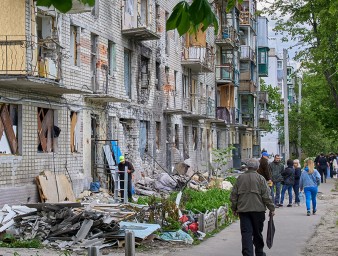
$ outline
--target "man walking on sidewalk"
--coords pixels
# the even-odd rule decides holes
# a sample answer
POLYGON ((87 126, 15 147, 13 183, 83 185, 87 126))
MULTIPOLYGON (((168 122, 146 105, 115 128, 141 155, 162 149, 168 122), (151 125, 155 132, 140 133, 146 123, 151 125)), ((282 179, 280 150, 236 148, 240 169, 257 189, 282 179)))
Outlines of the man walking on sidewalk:
POLYGON ((274 161, 269 164, 272 176, 272 181, 273 183, 271 187, 271 193, 272 199, 274 202, 276 208, 278 208, 280 203, 280 202, 281 182, 283 181, 283 177, 282 177, 281 173, 284 169, 284 167, 282 163, 281 164, 281 159, 280 155, 276 154, 274 158, 274 161), (275 191, 275 195, 274 193, 275 191))
POLYGON ((247 163, 247 169, 243 174, 239 176, 232 190, 230 198, 232 204, 231 207, 235 215, 239 215, 240 221, 240 226, 242 238, 242 256, 253 256, 254 254, 253 246, 255 246, 255 256, 264 256, 266 255, 263 250, 264 246, 264 242, 262 234, 265 218, 265 212, 267 207, 270 211, 270 215, 274 215, 275 209, 274 205, 270 196, 271 192, 264 177, 256 172, 258 165, 257 159, 250 159, 247 163))

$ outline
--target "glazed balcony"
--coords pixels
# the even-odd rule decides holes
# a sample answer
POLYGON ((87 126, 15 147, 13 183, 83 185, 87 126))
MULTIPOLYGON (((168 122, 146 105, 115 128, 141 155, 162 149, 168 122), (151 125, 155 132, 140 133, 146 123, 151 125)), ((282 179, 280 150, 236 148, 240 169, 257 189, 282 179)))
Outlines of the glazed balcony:
POLYGON ((256 54, 254 50, 249 46, 245 45, 241 45, 240 48, 240 60, 247 61, 251 61, 256 62, 256 54))
POLYGON ((191 46, 187 47, 183 47, 181 63, 181 65, 191 69, 194 72, 198 73, 203 72, 207 72, 209 73, 214 72, 214 54, 212 53, 210 48, 208 48, 200 46, 191 46))
POLYGON ((38 39, 34 37, 26 36, 20 36, 2 35, 0 38, 0 88, 14 88, 34 92, 54 94, 58 95, 63 94, 82 94, 87 91, 73 88, 62 84, 62 74, 61 70, 62 62, 62 48, 58 42, 52 38, 44 39, 38 39))
POLYGON ((253 81, 240 81, 239 92, 240 93, 247 93, 251 94, 255 92, 256 91, 256 87, 253 81))
POLYGON ((216 65, 215 68, 216 82, 217 84, 232 83, 234 82, 234 70, 233 65, 229 63, 230 64, 216 65))
POLYGON ((154 17, 153 16, 154 10, 153 1, 149 0, 141 0, 139 1, 132 1, 130 6, 127 4, 130 2, 125 1, 121 9, 122 9, 121 13, 122 17, 122 35, 140 41, 152 40, 156 40, 160 39, 160 35, 157 32, 157 25, 154 17))

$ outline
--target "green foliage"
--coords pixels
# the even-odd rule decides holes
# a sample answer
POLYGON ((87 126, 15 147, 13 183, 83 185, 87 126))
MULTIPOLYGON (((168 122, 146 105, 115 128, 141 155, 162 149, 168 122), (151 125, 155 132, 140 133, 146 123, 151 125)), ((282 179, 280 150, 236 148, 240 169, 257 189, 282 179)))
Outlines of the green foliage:
POLYGON ((302 48, 297 51, 296 58, 306 70, 316 75, 316 79, 324 81, 323 86, 329 88, 329 97, 334 100, 335 108, 338 108, 338 74, 337 70, 338 64, 338 43, 337 39, 338 27, 338 5, 337 1, 317 0, 291 1, 287 0, 277 0, 270 2, 269 6, 264 10, 276 20, 276 26, 275 31, 283 35, 285 40, 290 41, 297 42, 297 45, 302 45, 302 48))
POLYGON ((236 177, 232 176, 228 176, 228 178, 227 176, 225 180, 228 181, 233 185, 236 183, 237 179, 236 177))
POLYGON ((206 211, 210 211, 226 204, 230 205, 230 191, 216 188, 212 188, 204 192, 202 191, 198 191, 190 189, 186 189, 183 194, 181 204, 185 209, 196 213, 200 212, 205 213, 206 211))
POLYGON ((232 155, 233 148, 234 150, 235 148, 231 145, 226 148, 219 148, 221 149, 213 148, 212 151, 212 157, 213 155, 212 161, 217 165, 215 166, 210 166, 213 167, 211 168, 216 170, 216 177, 218 173, 218 171, 222 170, 223 167, 226 167, 227 164, 229 159, 232 155))
MULTIPOLYGON (((38 6, 42 6, 49 7, 53 5, 56 9, 63 13, 67 13, 72 7, 72 0, 37 0, 37 4, 38 6)), ((95 0, 77 0, 80 2, 84 4, 84 5, 87 4, 90 6, 94 6, 95 2, 95 0)))
MULTIPOLYGON (((212 9, 211 5, 208 0, 193 0, 190 6, 188 2, 184 1, 179 2, 173 9, 172 13, 167 21, 166 25, 166 29, 169 30, 177 29, 179 34, 182 35, 188 32, 191 33, 195 33, 201 28, 203 32, 210 26, 214 26, 214 31, 216 35, 218 32, 218 22, 215 14, 212 9)), ((227 7, 228 11, 234 7, 236 3, 236 0, 229 0, 227 7)), ((242 0, 238 1, 242 3, 242 0)))
POLYGON ((37 240, 39 239, 22 240, 18 240, 12 235, 8 234, 4 234, 1 239, 0 243, 0 247, 13 248, 41 248, 43 247, 41 241, 37 240))

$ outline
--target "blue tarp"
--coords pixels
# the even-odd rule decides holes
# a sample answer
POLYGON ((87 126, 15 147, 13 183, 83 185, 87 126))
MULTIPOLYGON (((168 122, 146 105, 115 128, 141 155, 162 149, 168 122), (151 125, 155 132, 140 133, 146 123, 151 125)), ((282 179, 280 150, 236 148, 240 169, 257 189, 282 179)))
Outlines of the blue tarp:
POLYGON ((118 165, 120 161, 119 162, 119 157, 122 156, 121 150, 120 149, 117 143, 117 141, 113 141, 111 142, 112 146, 112 152, 114 153, 115 159, 115 161, 118 165))
POLYGON ((136 223, 132 222, 120 222, 120 229, 122 230, 126 230, 133 231, 134 233, 136 238, 139 238, 144 239, 150 235, 157 230, 161 228, 161 226, 157 224, 136 223))

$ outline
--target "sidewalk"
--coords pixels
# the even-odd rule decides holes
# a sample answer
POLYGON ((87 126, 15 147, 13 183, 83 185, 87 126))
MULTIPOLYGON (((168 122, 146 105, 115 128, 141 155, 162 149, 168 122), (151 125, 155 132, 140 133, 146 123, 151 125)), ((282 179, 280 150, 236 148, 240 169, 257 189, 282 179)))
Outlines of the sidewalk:
MULTIPOLYGON (((276 230, 273 247, 269 250, 265 245, 265 251, 267 255, 276 255, 299 256, 304 247, 306 242, 313 234, 316 226, 324 214, 327 207, 325 200, 317 200, 317 215, 306 216, 306 208, 305 203, 302 205, 289 208, 285 207, 276 209, 276 214, 274 219, 276 230)), ((204 256, 208 255, 213 256, 236 256, 241 255, 241 239, 239 221, 238 221, 211 238, 192 248, 178 252, 164 254, 164 256, 185 256, 189 255, 200 256, 204 256)), ((334 185, 335 180, 329 178, 326 183, 320 185, 319 192, 325 194, 329 194, 334 185)), ((268 216, 267 214, 263 233, 265 241, 266 238, 266 231, 268 216)))

